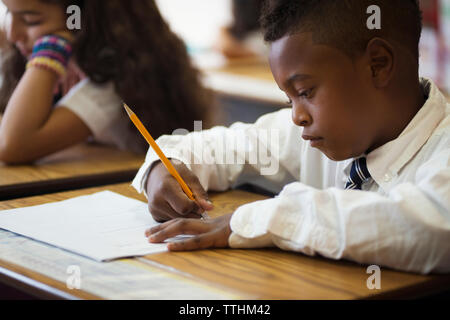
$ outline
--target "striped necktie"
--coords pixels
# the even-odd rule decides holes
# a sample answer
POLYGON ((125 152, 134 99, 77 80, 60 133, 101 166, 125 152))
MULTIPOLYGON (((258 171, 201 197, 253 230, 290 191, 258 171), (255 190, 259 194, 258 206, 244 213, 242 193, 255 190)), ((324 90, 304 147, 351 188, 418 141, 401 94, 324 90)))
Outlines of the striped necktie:
POLYGON ((353 161, 352 166, 350 171, 350 175, 345 187, 345 189, 356 189, 361 190, 361 188, 362 184, 371 178, 371 176, 367 168, 366 159, 364 156, 353 161))

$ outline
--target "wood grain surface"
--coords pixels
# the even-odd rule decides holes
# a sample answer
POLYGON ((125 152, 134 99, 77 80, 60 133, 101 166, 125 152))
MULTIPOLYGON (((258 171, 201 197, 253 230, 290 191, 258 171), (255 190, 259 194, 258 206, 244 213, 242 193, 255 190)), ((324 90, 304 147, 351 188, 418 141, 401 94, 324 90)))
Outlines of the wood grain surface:
MULTIPOLYGON (((421 275, 396 271, 381 267, 381 290, 368 290, 366 283, 369 276, 366 272, 367 267, 348 261, 335 261, 319 257, 311 257, 301 254, 272 248, 270 249, 225 249, 203 250, 188 252, 167 252, 135 258, 138 262, 206 285, 235 294, 244 299, 355 299, 388 298, 413 298, 442 291, 450 287, 450 277, 446 275, 421 275)), ((0 202, 0 210, 35 205, 62 200, 77 196, 105 190, 110 190, 146 202, 145 197, 136 193, 128 184, 112 185, 0 202)), ((209 213, 212 217, 231 212, 241 204, 264 199, 267 197, 238 190, 221 193, 211 193, 210 196, 216 208, 209 213)), ((62 291, 67 291, 64 285, 25 269, 10 265, 0 259, 0 266, 13 271, 62 291)), ((76 297, 90 299, 99 298, 83 291, 76 297)))
POLYGON ((131 181, 144 160, 144 155, 139 155, 109 147, 90 144, 80 144, 49 156, 30 165, 8 166, 0 163, 0 200, 72 189, 127 181, 131 181))

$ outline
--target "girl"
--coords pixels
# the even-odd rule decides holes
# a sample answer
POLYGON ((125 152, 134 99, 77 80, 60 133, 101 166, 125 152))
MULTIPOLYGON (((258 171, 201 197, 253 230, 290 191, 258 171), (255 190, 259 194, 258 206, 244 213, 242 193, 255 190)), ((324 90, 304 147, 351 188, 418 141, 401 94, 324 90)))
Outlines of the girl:
POLYGON ((0 107, 5 109, 0 125, 0 161, 8 163, 20 163, 29 162, 92 137, 97 141, 137 152, 144 152, 148 147, 138 132, 133 126, 122 107, 122 99, 132 108, 153 135, 169 134, 178 127, 192 131, 194 120, 206 119, 212 96, 201 86, 198 72, 192 67, 183 42, 172 32, 162 18, 153 0, 138 1, 104 0, 2 0, 8 9, 6 28, 7 45, 2 51, 0 68, 2 83, 0 90, 0 107), (66 8, 71 5, 77 5, 81 10, 81 30, 69 31, 66 26, 66 8))

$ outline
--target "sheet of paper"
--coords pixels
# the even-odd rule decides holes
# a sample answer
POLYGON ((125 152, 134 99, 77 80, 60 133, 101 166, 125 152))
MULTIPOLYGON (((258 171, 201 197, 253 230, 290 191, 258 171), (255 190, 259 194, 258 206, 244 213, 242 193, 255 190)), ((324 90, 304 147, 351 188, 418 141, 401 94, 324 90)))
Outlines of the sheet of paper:
POLYGON ((103 191, 94 194, 78 197, 58 202, 29 207, 0 211, 0 228, 8 230, 79 254, 100 261, 109 260, 124 257, 137 256, 166 251, 166 244, 150 244, 144 234, 146 229, 157 224, 149 213, 146 203, 109 191, 103 191))

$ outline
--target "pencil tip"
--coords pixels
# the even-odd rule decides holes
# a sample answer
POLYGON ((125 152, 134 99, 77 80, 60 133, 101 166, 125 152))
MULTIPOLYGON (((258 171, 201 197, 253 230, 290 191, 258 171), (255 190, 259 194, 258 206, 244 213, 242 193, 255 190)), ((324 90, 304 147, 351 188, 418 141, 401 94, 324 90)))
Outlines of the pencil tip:
POLYGON ((128 107, 126 103, 123 103, 123 105, 129 117, 130 116, 131 116, 132 113, 133 115, 133 111, 128 107))

